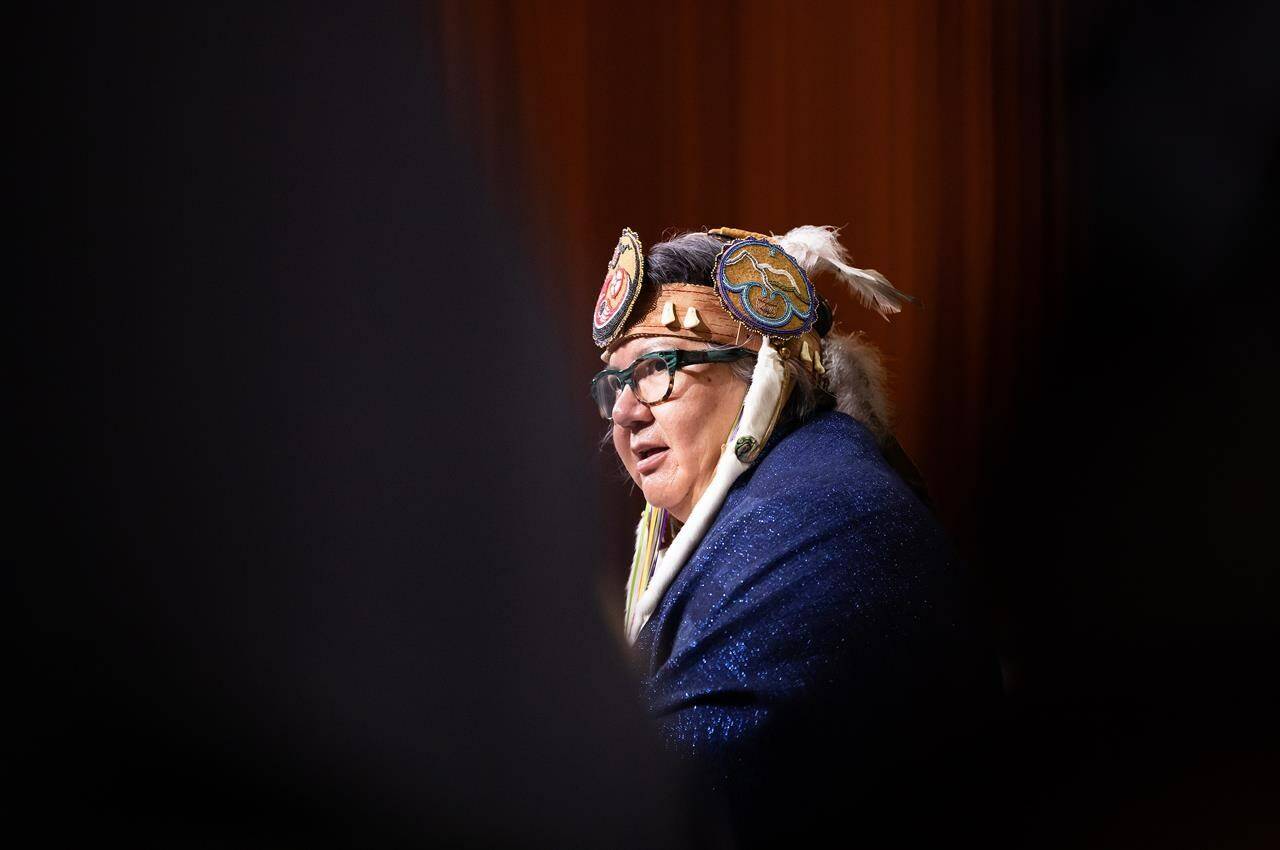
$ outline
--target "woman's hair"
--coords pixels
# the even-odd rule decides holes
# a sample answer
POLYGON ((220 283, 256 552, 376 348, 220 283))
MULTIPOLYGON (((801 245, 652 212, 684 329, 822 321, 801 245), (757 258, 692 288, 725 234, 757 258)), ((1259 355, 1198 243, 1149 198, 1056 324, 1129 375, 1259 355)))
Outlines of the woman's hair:
MULTIPOLYGON (((881 440, 889 435, 889 410, 884 389, 885 373, 878 351, 856 334, 830 334, 831 314, 825 302, 820 302, 817 329, 823 340, 823 360, 827 373, 817 378, 795 359, 784 361, 793 383, 793 389, 777 425, 781 431, 799 424, 814 414, 834 407, 866 425, 881 440)), ((683 282, 711 286, 716 260, 726 244, 722 239, 700 232, 691 232, 678 235, 653 247, 646 256, 645 281, 659 284, 683 282)), ((756 358, 752 356, 728 364, 734 374, 749 385, 752 379, 756 358)))
MULTIPOLYGON (((792 390, 775 426, 778 433, 782 433, 801 423, 817 412, 830 409, 836 406, 835 397, 797 360, 793 358, 782 361, 792 383, 792 390)), ((747 385, 751 384, 757 358, 753 355, 727 364, 733 373, 747 385)))
POLYGON ((711 286, 715 263, 719 254, 726 244, 723 240, 705 233, 691 232, 676 236, 653 247, 645 256, 644 282, 656 284, 687 283, 711 286))

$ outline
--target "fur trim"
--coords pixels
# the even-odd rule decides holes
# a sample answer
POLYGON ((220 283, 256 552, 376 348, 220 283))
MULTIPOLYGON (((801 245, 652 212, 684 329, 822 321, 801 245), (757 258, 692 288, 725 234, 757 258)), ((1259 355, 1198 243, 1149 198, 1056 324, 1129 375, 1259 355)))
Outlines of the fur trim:
POLYGON ((836 397, 837 409, 863 424, 882 442, 890 435, 891 412, 886 390, 887 376, 879 351, 858 333, 843 335, 833 333, 824 338, 822 356, 826 371, 825 380, 828 390, 836 397))

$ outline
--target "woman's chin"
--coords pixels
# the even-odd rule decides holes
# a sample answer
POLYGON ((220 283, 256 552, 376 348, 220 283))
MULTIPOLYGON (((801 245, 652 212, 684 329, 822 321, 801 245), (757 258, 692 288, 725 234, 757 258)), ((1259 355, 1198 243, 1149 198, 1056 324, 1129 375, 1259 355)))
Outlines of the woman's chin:
POLYGON ((641 488, 647 502, 655 507, 671 510, 681 500, 673 494, 673 490, 666 481, 643 481, 641 488))
POLYGON ((688 499, 673 495, 669 489, 652 488, 648 489, 642 488, 647 503, 657 508, 663 508, 681 522, 686 522, 690 510, 690 504, 688 499))
POLYGON ((667 508, 668 506, 664 491, 659 488, 647 487, 642 485, 641 489, 648 504, 658 508, 667 508))

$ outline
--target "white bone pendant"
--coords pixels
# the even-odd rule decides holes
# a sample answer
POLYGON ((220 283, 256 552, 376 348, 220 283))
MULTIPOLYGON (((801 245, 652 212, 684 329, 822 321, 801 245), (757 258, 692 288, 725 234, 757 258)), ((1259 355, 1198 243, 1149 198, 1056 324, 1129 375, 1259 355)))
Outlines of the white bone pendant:
POLYGON ((702 320, 695 307, 689 307, 685 314, 681 324, 685 329, 692 330, 696 329, 702 325, 702 320))

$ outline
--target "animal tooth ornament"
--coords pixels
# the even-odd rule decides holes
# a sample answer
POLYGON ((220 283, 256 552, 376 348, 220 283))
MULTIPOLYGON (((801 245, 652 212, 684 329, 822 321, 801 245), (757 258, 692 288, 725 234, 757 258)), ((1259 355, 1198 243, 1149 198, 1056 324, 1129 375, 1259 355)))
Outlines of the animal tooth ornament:
POLYGON ((593 316, 593 339, 604 350, 603 357, 632 338, 653 336, 692 339, 723 346, 741 346, 758 352, 751 384, 716 465, 712 479, 679 529, 666 510, 647 503, 639 522, 625 601, 625 634, 632 645, 676 575, 693 554, 716 517, 733 483, 759 459, 792 391, 793 382, 783 363, 792 358, 817 381, 824 380, 823 337, 829 325, 829 307, 812 285, 811 276, 827 271, 850 287, 864 304, 886 317, 914 299, 898 291, 878 272, 853 267, 834 227, 803 226, 777 237, 733 228, 714 228, 706 233, 726 243, 716 260, 711 287, 690 281, 645 285, 645 258, 638 234, 625 228, 611 257, 593 316), (662 544, 672 529, 676 530, 665 549, 662 544), (828 319, 824 328, 819 321, 824 311, 828 319))

